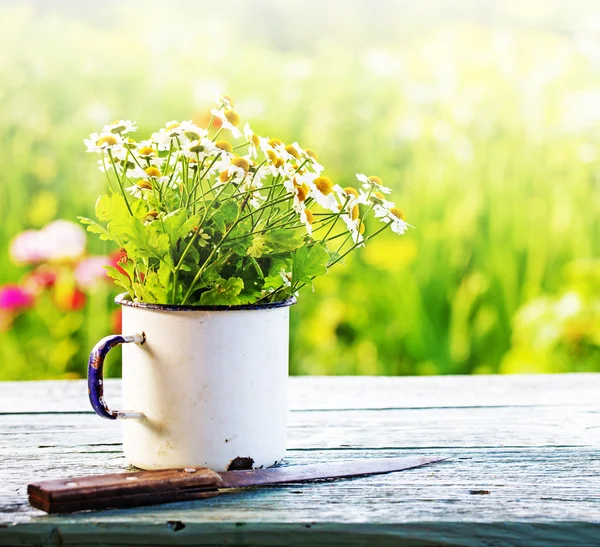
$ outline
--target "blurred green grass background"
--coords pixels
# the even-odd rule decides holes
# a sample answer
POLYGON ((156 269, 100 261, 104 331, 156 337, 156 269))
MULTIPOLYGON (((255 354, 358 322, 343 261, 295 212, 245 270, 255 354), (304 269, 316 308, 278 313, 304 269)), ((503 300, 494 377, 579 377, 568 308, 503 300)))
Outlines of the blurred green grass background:
MULTIPOLYGON (((86 154, 81 139, 117 118, 133 119, 139 122, 138 139, 171 119, 200 119, 218 91, 233 95, 238 111, 258 132, 316 149, 329 177, 344 186, 359 172, 380 175, 416 229, 401 238, 381 237, 303 294, 292 312, 292 374, 426 374, 548 372, 600 370, 600 148, 600 10, 594 18, 590 1, 563 6, 541 2, 527 5, 438 1, 423 7, 383 1, 262 1, 241 2, 106 2, 96 5, 74 2, 31 2, 0 4, 0 204, 0 284, 19 280, 25 269, 9 262, 9 240, 24 229, 41 227, 53 219, 92 215, 94 202, 106 183, 92 156, 86 154)), ((110 296, 106 290, 91 294, 83 311, 58 312, 50 301, 38 305, 35 317, 16 316, 0 335, 0 380, 83 376, 87 354, 96 339, 110 332, 110 296)), ((90 237, 89 248, 97 254, 112 251, 90 237)))

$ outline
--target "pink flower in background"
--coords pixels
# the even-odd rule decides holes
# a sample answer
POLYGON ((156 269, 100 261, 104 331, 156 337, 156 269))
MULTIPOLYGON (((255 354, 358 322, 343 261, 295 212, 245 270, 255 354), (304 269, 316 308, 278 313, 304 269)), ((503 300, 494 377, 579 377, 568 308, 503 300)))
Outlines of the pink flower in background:
POLYGON ((28 230, 16 236, 12 241, 10 247, 10 254, 13 261, 19 263, 32 264, 47 261, 56 262, 77 259, 84 254, 86 246, 86 235, 82 227, 72 222, 64 220, 55 220, 39 231, 28 230))
POLYGON ((26 230, 19 234, 11 241, 9 252, 14 263, 25 263, 27 264, 43 262, 45 259, 45 253, 43 248, 40 244, 39 231, 35 230, 26 230))
POLYGON ((6 284, 0 288, 0 309, 14 311, 31 307, 34 302, 34 298, 31 294, 21 287, 15 284, 6 284))
POLYGON ((77 284, 84 289, 88 289, 104 281, 110 280, 104 267, 104 266, 111 265, 111 258, 107 256, 89 256, 80 261, 75 269, 74 274, 77 284))

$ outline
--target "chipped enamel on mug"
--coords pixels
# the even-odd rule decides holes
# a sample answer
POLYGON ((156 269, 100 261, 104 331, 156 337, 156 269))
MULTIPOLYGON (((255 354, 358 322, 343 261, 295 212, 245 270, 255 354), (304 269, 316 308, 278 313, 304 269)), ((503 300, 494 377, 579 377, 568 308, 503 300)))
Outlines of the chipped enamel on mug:
POLYGON ((88 368, 88 390, 92 407, 102 418, 123 420, 123 442, 126 459, 131 464, 144 470, 206 466, 216 471, 270 467, 278 464, 285 455, 288 404, 287 397, 289 338, 289 306, 295 303, 295 298, 272 304, 224 307, 169 306, 133 302, 120 294, 114 301, 122 306, 124 334, 106 337, 98 343, 91 353, 88 368), (111 409, 103 391, 103 363, 109 350, 119 344, 123 344, 122 386, 124 410, 111 409))

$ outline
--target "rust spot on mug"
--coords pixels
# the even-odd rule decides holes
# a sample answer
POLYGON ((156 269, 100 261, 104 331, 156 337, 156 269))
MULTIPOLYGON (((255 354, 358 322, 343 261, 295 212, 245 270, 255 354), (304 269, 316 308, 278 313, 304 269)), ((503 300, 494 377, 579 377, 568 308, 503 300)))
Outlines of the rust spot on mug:
POLYGON ((247 470, 252 469, 253 463, 254 465, 254 460, 250 457, 237 457, 230 461, 226 469, 227 471, 242 470, 247 470))
POLYGON ((91 363, 90 363, 92 368, 97 370, 99 368, 101 357, 101 355, 97 354, 96 354, 91 361, 91 363))

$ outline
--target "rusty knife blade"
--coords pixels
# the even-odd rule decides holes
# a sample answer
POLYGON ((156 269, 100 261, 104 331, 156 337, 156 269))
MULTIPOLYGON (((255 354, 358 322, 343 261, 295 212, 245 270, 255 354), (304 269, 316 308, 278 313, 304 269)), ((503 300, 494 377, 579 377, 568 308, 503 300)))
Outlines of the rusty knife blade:
POLYGON ((418 467, 448 459, 443 457, 411 457, 367 459, 345 462, 335 462, 274 468, 217 472, 207 468, 198 467, 78 477, 38 482, 27 485, 30 504, 49 513, 65 513, 83 510, 142 506, 179 501, 204 499, 215 496, 230 489, 345 478, 387 473, 418 467))
POLYGON ((218 472, 223 482, 218 488, 236 488, 311 481, 356 477, 368 475, 389 473, 419 467, 448 459, 447 457, 408 456, 397 458, 375 458, 345 462, 333 462, 262 469, 242 470, 218 472))

